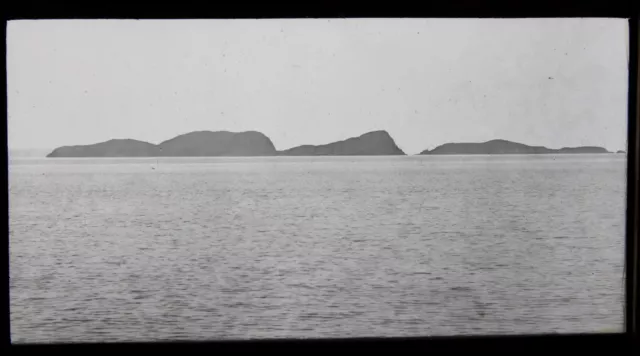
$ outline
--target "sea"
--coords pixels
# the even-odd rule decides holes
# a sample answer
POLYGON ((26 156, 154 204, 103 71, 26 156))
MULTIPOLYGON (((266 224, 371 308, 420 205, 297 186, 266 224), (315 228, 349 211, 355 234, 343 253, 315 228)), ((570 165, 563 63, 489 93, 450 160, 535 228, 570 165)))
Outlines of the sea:
POLYGON ((126 158, 10 158, 9 168, 10 274, 10 311, 11 337, 13 343, 50 343, 194 340, 532 334, 617 332, 623 330, 626 155, 602 154, 592 155, 403 156, 371 157, 126 158))

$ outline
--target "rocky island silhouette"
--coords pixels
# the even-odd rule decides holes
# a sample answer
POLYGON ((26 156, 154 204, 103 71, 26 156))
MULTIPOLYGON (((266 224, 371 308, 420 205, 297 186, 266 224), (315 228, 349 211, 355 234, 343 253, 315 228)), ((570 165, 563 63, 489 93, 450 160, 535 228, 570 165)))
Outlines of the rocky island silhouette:
MULTIPOLYGON (((261 132, 253 131, 238 132, 222 131, 196 131, 180 135, 157 144, 131 139, 116 139, 89 145, 63 146, 55 149, 46 157, 195 157, 272 156, 325 156, 398 155, 406 155, 386 130, 370 131, 356 137, 321 145, 302 145, 279 151, 275 147, 271 139, 261 132)), ((593 146, 567 147, 553 149, 541 146, 531 146, 506 140, 498 139, 480 143, 447 143, 430 150, 423 150, 419 155, 466 155, 481 154, 485 155, 508 154, 584 154, 611 153, 604 148, 593 146)))

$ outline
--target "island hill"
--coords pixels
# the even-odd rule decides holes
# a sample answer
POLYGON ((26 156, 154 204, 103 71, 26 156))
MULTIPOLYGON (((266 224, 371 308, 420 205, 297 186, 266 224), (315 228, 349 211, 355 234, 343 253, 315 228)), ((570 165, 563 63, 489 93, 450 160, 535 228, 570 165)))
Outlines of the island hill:
MULTIPOLYGON (((281 151, 277 151, 272 141, 265 135, 256 131, 249 131, 236 133, 227 131, 198 131, 180 135, 156 145, 146 142, 130 139, 115 139, 100 143, 89 145, 58 147, 50 153, 46 157, 196 157, 229 156, 323 156, 406 155, 386 131, 380 130, 366 133, 357 137, 322 145, 302 145, 281 151)), ((484 155, 501 154, 579 154, 610 153, 605 148, 589 146, 552 149, 541 146, 531 146, 505 140, 498 139, 480 143, 447 143, 430 150, 423 150, 419 155, 467 155, 480 154, 484 155)))
POLYGON ((54 149, 47 157, 176 157, 231 156, 297 156, 358 155, 405 155, 386 131, 375 131, 366 133, 360 136, 323 145, 304 145, 295 147, 282 151, 277 151, 271 140, 264 134, 254 131, 241 132, 237 133, 226 131, 197 131, 178 136, 156 145, 146 142, 130 139, 115 139, 91 145, 65 146, 54 149))
POLYGON ((469 155, 478 154, 482 155, 505 154, 584 154, 607 153, 611 153, 604 148, 592 146, 572 147, 566 147, 558 149, 552 149, 541 146, 532 146, 505 140, 498 139, 480 143, 447 143, 439 146, 431 150, 424 150, 419 155, 469 155))

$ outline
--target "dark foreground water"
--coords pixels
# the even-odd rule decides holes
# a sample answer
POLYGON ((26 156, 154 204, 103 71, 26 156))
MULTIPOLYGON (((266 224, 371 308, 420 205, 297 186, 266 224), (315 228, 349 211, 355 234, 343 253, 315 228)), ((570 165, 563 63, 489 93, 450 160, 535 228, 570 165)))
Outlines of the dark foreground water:
POLYGON ((189 339, 388 336, 621 331, 622 323, 625 187, 626 158, 622 155, 497 156, 160 159, 16 159, 10 163, 10 263, 11 332, 13 342, 133 341, 189 339))

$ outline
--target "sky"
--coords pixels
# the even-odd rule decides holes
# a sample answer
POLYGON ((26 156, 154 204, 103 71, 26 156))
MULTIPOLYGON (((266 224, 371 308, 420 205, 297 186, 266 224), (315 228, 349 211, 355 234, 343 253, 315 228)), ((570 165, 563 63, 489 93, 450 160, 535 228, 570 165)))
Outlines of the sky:
POLYGON ((481 142, 497 138, 553 148, 586 145, 603 146, 610 150, 626 149, 628 37, 625 19, 591 19, 344 19, 228 20, 47 20, 10 21, 7 28, 8 149, 51 149, 64 145, 92 144, 115 138, 130 138, 155 143, 195 130, 259 131, 270 137, 278 150, 304 144, 324 144, 376 130, 387 130, 400 148, 411 155, 447 142, 481 142))

